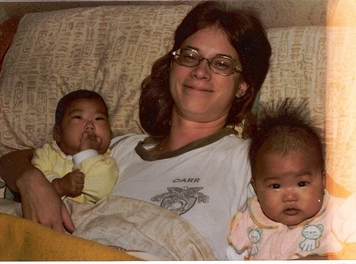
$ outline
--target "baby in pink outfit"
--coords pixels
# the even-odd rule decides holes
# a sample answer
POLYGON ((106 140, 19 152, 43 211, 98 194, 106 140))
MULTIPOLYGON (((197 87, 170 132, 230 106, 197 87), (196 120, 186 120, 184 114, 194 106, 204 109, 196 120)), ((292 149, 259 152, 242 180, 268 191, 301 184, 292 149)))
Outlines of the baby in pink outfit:
POLYGON ((273 260, 296 259, 312 255, 325 256, 329 253, 338 252, 343 249, 343 243, 356 243, 356 214, 352 213, 356 207, 356 194, 351 196, 346 200, 329 195, 325 189, 324 149, 319 130, 311 124, 306 103, 295 104, 292 100, 288 99, 278 103, 276 107, 266 105, 259 114, 258 129, 256 135, 252 140, 249 154, 252 172, 251 183, 256 193, 256 197, 250 199, 247 210, 236 213, 231 222, 231 232, 228 240, 231 247, 227 249, 227 259, 273 260))

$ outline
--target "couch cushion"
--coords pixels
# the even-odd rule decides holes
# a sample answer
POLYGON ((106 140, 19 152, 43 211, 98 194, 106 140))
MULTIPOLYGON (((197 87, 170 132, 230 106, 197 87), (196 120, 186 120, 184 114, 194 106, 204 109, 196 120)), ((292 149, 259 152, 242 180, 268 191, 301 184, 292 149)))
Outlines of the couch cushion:
POLYGON ((272 100, 276 101, 281 98, 289 97, 308 101, 312 117, 315 119, 316 125, 323 130, 325 126, 325 106, 326 84, 326 27, 310 26, 312 27, 305 27, 275 28, 268 30, 268 36, 272 46, 271 68, 267 76, 260 94, 260 103, 272 102, 272 100))
MULTIPOLYGON (((91 89, 100 92, 108 104, 114 135, 131 132, 142 133, 138 117, 138 103, 141 81, 149 74, 152 63, 170 48, 175 28, 190 9, 192 5, 160 6, 137 6, 109 6, 69 9, 50 12, 27 14, 21 21, 12 45, 6 55, 0 77, 0 155, 15 149, 21 149, 40 146, 51 139, 55 108, 58 101, 64 94, 77 89, 91 89)), ((320 27, 269 28, 268 33, 273 49, 271 68, 261 92, 261 102, 288 96, 300 98, 308 98, 313 112, 319 116, 318 125, 323 126, 323 118, 325 83, 325 27, 320 27)))
POLYGON ((154 61, 165 53, 170 48, 175 28, 192 6, 178 5, 173 8, 169 6, 107 6, 88 8, 69 9, 50 12, 27 14, 20 22, 16 36, 5 58, 0 76, 0 155, 12 150, 39 146, 52 138, 52 130, 56 105, 61 97, 71 91, 78 89, 91 89, 101 93, 108 104, 114 135, 132 132, 141 133, 138 117, 138 103, 141 81, 147 76, 154 61))

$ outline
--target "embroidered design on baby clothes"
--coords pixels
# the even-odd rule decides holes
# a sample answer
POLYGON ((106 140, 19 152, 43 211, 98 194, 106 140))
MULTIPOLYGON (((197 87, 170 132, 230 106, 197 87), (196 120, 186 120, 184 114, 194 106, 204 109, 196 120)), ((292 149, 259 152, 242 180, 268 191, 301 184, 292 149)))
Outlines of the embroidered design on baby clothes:
POLYGON ((305 225, 303 228, 302 235, 305 239, 300 243, 299 247, 300 247, 302 251, 310 251, 314 250, 320 246, 320 242, 318 240, 322 235, 322 231, 324 230, 324 226, 321 224, 317 224, 319 225, 305 225))
POLYGON ((262 229, 261 228, 251 229, 253 228, 248 228, 248 237, 251 243, 252 243, 250 256, 256 256, 258 253, 258 248, 257 243, 260 241, 262 233, 262 229))

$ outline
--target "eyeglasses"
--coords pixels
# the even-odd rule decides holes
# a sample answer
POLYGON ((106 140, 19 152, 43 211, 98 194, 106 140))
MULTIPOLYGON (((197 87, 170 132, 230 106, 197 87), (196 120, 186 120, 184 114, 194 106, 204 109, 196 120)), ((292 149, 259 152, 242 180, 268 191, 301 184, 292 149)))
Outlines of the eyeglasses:
POLYGON ((175 62, 180 65, 188 67, 195 67, 199 65, 203 60, 207 60, 209 68, 215 73, 220 75, 227 76, 232 74, 238 72, 242 73, 242 69, 238 66, 237 66, 235 61, 231 58, 227 56, 222 55, 218 55, 210 59, 205 58, 201 57, 199 53, 195 50, 190 48, 185 47, 172 52, 173 57, 175 62))

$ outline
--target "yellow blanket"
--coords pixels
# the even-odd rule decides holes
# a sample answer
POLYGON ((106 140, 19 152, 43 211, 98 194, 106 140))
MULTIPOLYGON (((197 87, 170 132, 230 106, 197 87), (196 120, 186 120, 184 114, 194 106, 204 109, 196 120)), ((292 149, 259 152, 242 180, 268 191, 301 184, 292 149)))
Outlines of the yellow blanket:
POLYGON ((13 261, 28 260, 30 261, 59 260, 122 260, 126 261, 139 259, 117 250, 85 239, 58 232, 28 220, 7 214, 0 213, 0 220, 2 231, 0 238, 0 260, 13 261))
POLYGON ((146 260, 216 260, 210 247, 202 236, 192 225, 179 215, 168 210, 147 202, 120 196, 109 196, 102 199, 96 204, 90 204, 78 203, 69 199, 65 199, 65 203, 72 217, 76 230, 72 235, 60 233, 31 221, 22 219, 21 207, 19 203, 5 199, 0 199, 0 222, 3 230, 0 239, 0 260, 139 260, 133 256, 146 260))

